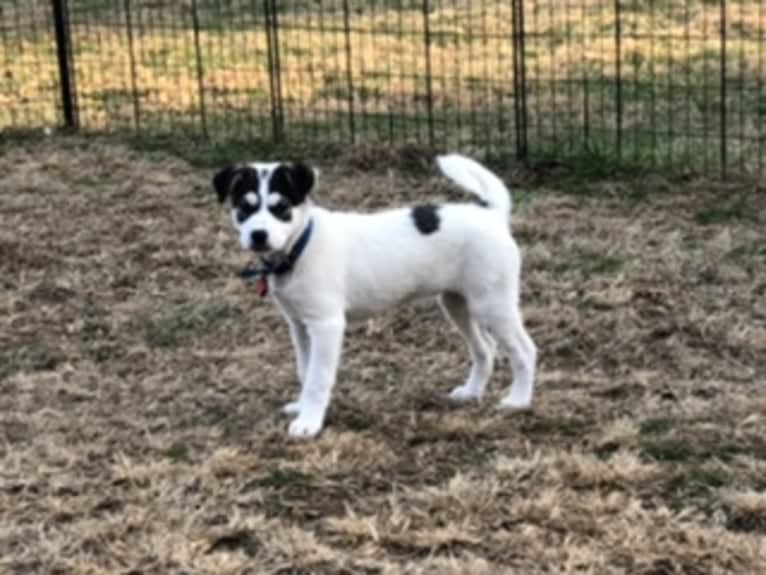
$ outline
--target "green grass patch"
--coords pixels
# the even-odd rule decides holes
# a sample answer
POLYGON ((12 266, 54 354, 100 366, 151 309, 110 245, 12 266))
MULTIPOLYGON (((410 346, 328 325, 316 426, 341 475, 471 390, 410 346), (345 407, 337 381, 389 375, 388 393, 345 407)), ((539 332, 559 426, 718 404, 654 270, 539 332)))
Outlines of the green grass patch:
POLYGON ((611 442, 598 446, 594 451, 595 455, 600 459, 604 461, 608 460, 616 453, 620 450, 620 444, 615 442, 611 442))
POLYGON ((681 439, 666 439, 662 440, 648 441, 643 444, 641 450, 643 455, 659 462, 668 463, 684 463, 695 459, 697 455, 693 446, 689 443, 681 439))
POLYGON ((667 433, 676 426, 676 420, 669 418, 653 418, 642 421, 639 427, 639 433, 642 435, 659 435, 667 433))
POLYGON ((172 445, 164 452, 165 456, 175 462, 189 462, 190 452, 189 447, 185 443, 177 442, 172 445))
POLYGON ((344 409, 338 416, 330 418, 330 423, 336 423, 344 426, 348 429, 357 432, 364 431, 370 429, 374 426, 374 417, 372 417, 366 412, 348 409, 344 409))
POLYGON ((699 467, 690 469, 686 474, 686 483, 693 488, 709 490, 710 489, 716 489, 725 486, 729 479, 725 473, 719 470, 699 467))
POLYGON ((749 448, 746 444, 729 442, 731 443, 716 443, 709 445, 707 445, 704 454, 705 459, 717 459, 724 462, 729 462, 737 456, 741 455, 745 455, 749 453, 749 448))
POLYGON ((623 270, 625 263, 624 257, 612 255, 607 255, 596 258, 591 265, 590 271, 596 274, 605 274, 610 275, 619 273, 623 270))
POLYGON ((694 218, 696 223, 703 226, 724 224, 732 222, 758 222, 758 214, 746 202, 744 198, 741 197, 734 201, 729 203, 718 203, 702 208, 695 213, 694 218))
POLYGON ((679 507, 688 505, 688 499, 709 498, 718 489, 726 485, 729 481, 728 475, 721 470, 698 466, 692 466, 682 470, 670 477, 666 484, 666 490, 677 503, 679 507))
POLYGON ((644 455, 657 461, 669 463, 700 462, 716 460, 729 463, 734 457, 749 453, 749 446, 741 443, 723 442, 716 438, 712 438, 708 441, 703 442, 703 438, 697 436, 694 440, 677 437, 668 437, 664 438, 656 437, 665 432, 655 432, 656 428, 662 430, 668 423, 658 422, 649 424, 650 432, 642 432, 646 439, 642 444, 641 449, 644 455))
POLYGON ((207 332, 218 327, 221 323, 234 316, 236 308, 230 304, 222 303, 211 303, 213 304, 198 305, 190 304, 178 306, 164 312, 156 318, 145 319, 143 325, 143 336, 146 343, 151 347, 168 348, 181 346, 192 340, 194 335, 201 332, 207 332))
POLYGON ((45 344, 36 344, 12 348, 0 349, 0 378, 19 372, 30 371, 46 371, 55 369, 66 360, 66 356, 61 350, 53 348, 45 344))
POLYGON ((311 484, 313 479, 311 475, 305 473, 300 471, 288 469, 276 469, 264 477, 254 480, 254 485, 260 487, 265 487, 277 489, 281 489, 297 485, 304 486, 311 484))
POLYGON ((565 257, 561 260, 555 263, 552 268, 557 273, 563 274, 578 270, 585 274, 589 275, 593 274, 600 275, 615 275, 623 271, 626 264, 626 260, 623 256, 616 254, 605 254, 580 252, 565 257))
POLYGON ((523 433, 535 435, 556 435, 570 438, 583 436, 591 428, 591 422, 582 419, 574 418, 550 418, 531 415, 527 415, 521 424, 520 428, 523 433))
POLYGON ((756 240, 754 242, 738 246, 731 250, 727 255, 728 258, 740 263, 746 263, 753 260, 762 260, 766 258, 766 241, 762 240, 756 240))

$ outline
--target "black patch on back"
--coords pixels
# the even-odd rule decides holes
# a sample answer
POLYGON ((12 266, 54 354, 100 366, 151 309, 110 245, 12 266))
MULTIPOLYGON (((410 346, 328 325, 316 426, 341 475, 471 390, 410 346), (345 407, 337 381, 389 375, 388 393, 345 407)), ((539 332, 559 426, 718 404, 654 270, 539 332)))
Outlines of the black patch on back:
POLYGON ((314 185, 314 175, 312 170, 307 166, 301 163, 297 163, 290 165, 279 165, 272 173, 269 182, 269 193, 278 193, 285 197, 293 207, 303 203, 314 185))
POLYGON ((421 234, 426 235, 432 234, 438 230, 440 223, 440 218, 438 212, 439 207, 432 204, 423 204, 413 208, 411 213, 415 226, 421 234))

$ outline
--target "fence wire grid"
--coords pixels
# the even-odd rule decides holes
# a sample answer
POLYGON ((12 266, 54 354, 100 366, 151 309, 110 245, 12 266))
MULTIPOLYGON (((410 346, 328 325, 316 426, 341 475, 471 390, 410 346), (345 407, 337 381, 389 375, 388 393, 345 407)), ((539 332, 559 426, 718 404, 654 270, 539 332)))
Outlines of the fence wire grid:
POLYGON ((97 131, 167 134, 201 138, 323 143, 379 141, 395 144, 417 142, 440 148, 528 159, 577 157, 672 169, 763 173, 766 132, 765 50, 766 4, 763 0, 187 0, 0 0, 0 129, 68 126, 97 131))

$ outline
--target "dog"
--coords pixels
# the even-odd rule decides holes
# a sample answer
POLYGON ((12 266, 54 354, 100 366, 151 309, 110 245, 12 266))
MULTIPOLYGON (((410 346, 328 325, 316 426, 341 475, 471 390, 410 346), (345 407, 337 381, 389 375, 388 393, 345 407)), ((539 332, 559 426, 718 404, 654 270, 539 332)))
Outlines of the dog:
POLYGON ((261 264, 244 272, 256 281, 262 295, 270 292, 287 322, 295 354, 301 389, 299 399, 284 406, 284 412, 295 417, 289 425, 290 437, 311 438, 321 432, 335 381, 347 321, 379 312, 395 304, 422 297, 436 297, 444 313, 466 340, 472 363, 467 381, 450 392, 451 399, 463 401, 481 398, 491 376, 497 347, 509 351, 514 380, 499 406, 517 411, 529 408, 532 402, 537 349, 524 327, 520 307, 520 251, 510 232, 511 194, 501 180, 484 166, 462 155, 450 154, 436 158, 442 173, 464 189, 478 196, 478 203, 425 204, 368 214, 327 210, 313 202, 311 194, 318 175, 304 163, 256 163, 224 167, 213 176, 213 186, 222 205, 229 200, 231 218, 243 249, 258 254, 261 264))

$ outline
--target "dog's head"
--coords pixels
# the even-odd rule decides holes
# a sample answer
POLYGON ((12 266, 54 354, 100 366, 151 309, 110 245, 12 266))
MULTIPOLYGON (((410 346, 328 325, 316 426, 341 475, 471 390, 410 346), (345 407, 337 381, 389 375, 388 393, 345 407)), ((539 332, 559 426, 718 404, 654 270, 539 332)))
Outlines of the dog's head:
POLYGON ((228 199, 231 207, 232 222, 239 233, 242 248, 263 253, 284 251, 290 242, 296 238, 305 224, 309 207, 308 196, 314 185, 315 175, 312 169, 301 163, 288 164, 282 163, 254 163, 241 166, 229 166, 218 171, 213 178, 213 185, 222 204, 228 199))

